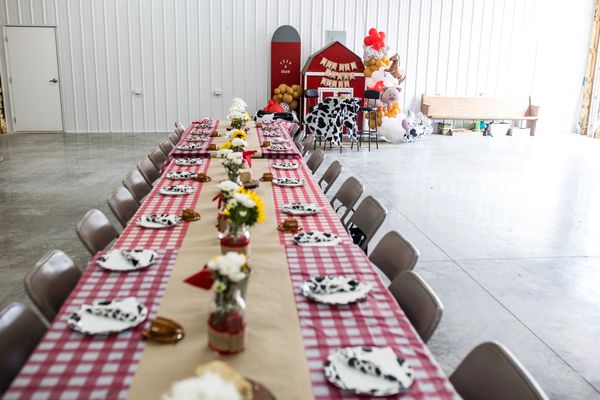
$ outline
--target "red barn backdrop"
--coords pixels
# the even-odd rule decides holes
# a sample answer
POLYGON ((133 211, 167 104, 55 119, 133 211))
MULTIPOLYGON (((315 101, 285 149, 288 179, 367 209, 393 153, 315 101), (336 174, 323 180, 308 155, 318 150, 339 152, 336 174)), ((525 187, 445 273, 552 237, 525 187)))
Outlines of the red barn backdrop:
MULTIPOLYGON (((319 101, 327 97, 338 96, 363 97, 365 88, 364 65, 361 58, 338 41, 329 44, 308 58, 302 70, 302 74, 303 90, 312 89, 317 89, 319 93, 319 101)), ((307 107, 306 100, 302 102, 303 106, 302 117, 306 114, 307 107)))

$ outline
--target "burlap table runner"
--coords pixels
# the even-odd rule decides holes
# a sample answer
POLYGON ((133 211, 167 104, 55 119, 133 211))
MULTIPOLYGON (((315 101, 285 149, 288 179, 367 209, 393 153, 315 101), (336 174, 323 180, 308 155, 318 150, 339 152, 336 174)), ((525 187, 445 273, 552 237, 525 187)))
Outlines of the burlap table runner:
MULTIPOLYGON (((226 179, 226 174, 218 159, 211 159, 207 173, 214 179, 203 188, 196 209, 202 216, 201 220, 191 224, 183 243, 159 309, 158 314, 179 322, 186 331, 185 339, 174 345, 147 344, 128 394, 129 399, 157 399, 176 381, 193 375, 197 366, 214 359, 223 359, 243 375, 265 385, 280 399, 313 399, 312 390, 284 247, 279 245, 271 183, 262 183, 256 191, 264 200, 267 216, 267 221, 251 228, 251 266, 253 270, 247 293, 247 318, 246 349, 240 354, 226 357, 218 356, 207 348, 207 317, 212 294, 184 283, 185 278, 200 270, 208 259, 220 252, 215 226, 217 213, 216 204, 210 200, 219 191, 216 187, 220 180, 226 179)), ((252 170, 255 178, 259 178, 268 168, 269 160, 256 159, 252 161, 252 170)))

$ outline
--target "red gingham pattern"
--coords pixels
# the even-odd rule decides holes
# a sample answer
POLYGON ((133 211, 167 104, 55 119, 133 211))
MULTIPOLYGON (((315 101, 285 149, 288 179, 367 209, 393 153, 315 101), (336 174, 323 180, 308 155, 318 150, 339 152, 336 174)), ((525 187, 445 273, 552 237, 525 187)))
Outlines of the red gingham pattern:
POLYGON ((414 382, 401 398, 420 399, 460 399, 457 394, 425 345, 420 338, 395 300, 379 278, 377 273, 360 248, 356 246, 314 247, 288 246, 286 250, 289 268, 292 281, 310 375, 313 386, 313 393, 316 399, 337 399, 356 398, 356 396, 342 391, 327 381, 323 371, 323 364, 331 351, 347 346, 389 346, 414 369, 416 378, 414 382), (301 284, 310 277, 317 275, 342 275, 352 276, 373 287, 366 300, 351 305, 333 306, 316 303, 305 298, 301 293, 301 284))
POLYGON ((144 214, 171 213, 181 215, 184 208, 195 208, 199 198, 203 183, 192 180, 171 180, 166 178, 166 173, 177 171, 207 172, 211 159, 207 157, 200 166, 177 166, 173 160, 166 168, 165 172, 154 185, 154 187, 115 243, 112 247, 126 249, 135 248, 158 249, 179 249, 191 222, 184 222, 171 228, 159 229, 150 229, 137 226, 134 222, 144 214), (187 184, 195 188, 194 194, 174 196, 163 195, 157 192, 164 185, 187 184))
POLYGON ((297 159, 301 158, 301 154, 296 147, 290 134, 292 128, 292 124, 286 121, 278 121, 274 123, 277 124, 279 128, 278 130, 284 134, 280 137, 287 139, 288 144, 291 148, 287 151, 273 151, 266 148, 262 148, 262 143, 266 140, 271 140, 272 138, 264 136, 265 131, 261 128, 256 128, 261 149, 262 153, 262 158, 267 158, 271 159, 275 158, 280 159, 297 159))
MULTIPOLYGON (((205 142, 188 142, 187 138, 193 134, 191 133, 200 129, 196 128, 193 122, 186 130, 182 136, 180 141, 171 152, 169 155, 169 160, 173 158, 181 158, 210 157, 210 152, 207 148, 209 144, 213 142, 214 137, 210 137, 210 140, 205 142), (201 146, 202 148, 195 150, 180 150, 176 147, 183 144, 187 145, 192 144, 201 146)), ((217 130, 219 125, 220 121, 216 121, 213 128, 213 132, 217 130)))
MULTIPOLYGON (((281 223, 288 215, 280 211, 281 207, 285 204, 294 202, 313 203, 319 206, 320 210, 317 214, 309 216, 297 216, 298 221, 304 232, 318 231, 336 234, 341 238, 344 244, 351 244, 352 242, 341 222, 325 195, 319 187, 317 182, 310 170, 303 161, 298 159, 300 166, 297 170, 280 170, 270 167, 270 170, 273 174, 274 178, 283 177, 304 179, 305 185, 298 187, 283 187, 272 184, 273 195, 276 212, 277 224, 281 223)), ((285 245, 293 245, 293 238, 294 234, 285 232, 280 232, 280 242, 285 245)), ((274 162, 283 160, 273 160, 274 162)))
POLYGON ((123 273, 105 271, 96 265, 96 260, 101 253, 97 254, 90 262, 78 284, 65 303, 44 337, 6 393, 3 399, 125 399, 146 343, 140 337, 142 331, 149 326, 149 320, 155 317, 162 298, 178 252, 174 250, 158 250, 158 263, 142 270, 123 273), (75 311, 83 304, 89 304, 96 300, 120 298, 134 296, 149 309, 148 320, 135 328, 118 334, 105 337, 86 336, 72 330, 67 325, 68 316, 75 311))

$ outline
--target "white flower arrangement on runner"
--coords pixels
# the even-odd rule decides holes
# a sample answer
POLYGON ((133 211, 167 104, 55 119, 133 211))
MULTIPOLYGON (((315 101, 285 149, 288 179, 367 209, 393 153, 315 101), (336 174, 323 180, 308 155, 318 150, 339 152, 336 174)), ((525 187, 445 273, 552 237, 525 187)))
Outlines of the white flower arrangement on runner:
POLYGON ((191 399, 222 400, 242 400, 242 397, 234 383, 225 380, 219 374, 208 372, 199 377, 191 377, 177 382, 162 396, 162 400, 191 399))
POLYGON ((250 121, 250 115, 246 111, 247 105, 242 99, 238 98, 234 98, 228 112, 227 118, 230 122, 232 127, 235 129, 240 129, 246 121, 250 121))
POLYGON ((240 152, 244 150, 247 146, 248 144, 246 140, 239 138, 233 138, 231 142, 232 146, 232 150, 235 152, 240 152))
POLYGON ((228 252, 226 255, 216 256, 207 263, 208 269, 212 272, 214 280, 212 288, 215 292, 220 293, 228 290, 232 284, 239 283, 249 275, 249 269, 247 265, 247 259, 245 255, 237 252, 228 252))
POLYGON ((239 173, 243 161, 241 152, 235 152, 230 149, 226 149, 224 150, 219 150, 217 154, 222 158, 222 163, 227 173, 229 180, 234 182, 238 182, 239 173))

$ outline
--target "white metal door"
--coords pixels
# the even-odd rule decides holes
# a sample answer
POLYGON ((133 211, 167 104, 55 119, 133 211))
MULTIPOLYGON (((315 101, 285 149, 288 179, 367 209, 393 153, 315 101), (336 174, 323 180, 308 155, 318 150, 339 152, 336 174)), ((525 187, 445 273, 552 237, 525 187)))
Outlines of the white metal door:
POLYGON ((4 28, 7 60, 9 88, 11 103, 11 108, 14 131, 20 132, 27 131, 63 131, 62 113, 57 56, 56 36, 54 27, 31 27, 25 26, 13 27, 9 26, 4 28))

